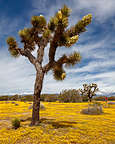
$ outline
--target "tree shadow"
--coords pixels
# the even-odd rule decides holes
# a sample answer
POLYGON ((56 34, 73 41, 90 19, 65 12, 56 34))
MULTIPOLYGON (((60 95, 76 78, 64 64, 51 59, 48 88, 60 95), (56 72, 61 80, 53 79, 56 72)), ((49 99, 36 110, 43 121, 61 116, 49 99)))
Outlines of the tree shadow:
MULTIPOLYGON (((74 126, 74 124, 77 124, 77 122, 65 121, 56 121, 56 119, 45 118, 41 118, 39 122, 38 126, 41 125, 52 125, 52 127, 56 129, 61 128, 75 127, 74 126)), ((27 121, 31 121, 32 119, 33 118, 29 117, 25 119, 22 119, 19 121, 23 122, 27 121)))
POLYGON ((56 128, 54 129, 63 128, 74 127, 73 124, 77 124, 77 122, 65 121, 56 121, 55 119, 51 119, 43 118, 39 121, 43 124, 47 124, 52 125, 52 127, 56 128))
POLYGON ((30 117, 29 117, 25 119, 20 119, 21 122, 30 121, 33 119, 30 117))

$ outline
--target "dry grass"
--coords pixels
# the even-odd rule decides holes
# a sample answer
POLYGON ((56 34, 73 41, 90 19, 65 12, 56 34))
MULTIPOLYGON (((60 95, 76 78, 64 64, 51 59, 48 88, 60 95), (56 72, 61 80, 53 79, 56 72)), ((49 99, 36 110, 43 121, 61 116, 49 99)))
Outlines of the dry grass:
POLYGON ((38 126, 34 127, 29 126, 31 118, 31 110, 27 108, 30 106, 29 102, 23 103, 25 102, 15 102, 19 105, 16 106, 15 103, 0 102, 0 144, 115 144, 115 105, 109 108, 103 108, 104 114, 100 115, 85 115, 80 113, 81 110, 87 108, 88 104, 89 103, 59 103, 54 102, 50 103, 46 102, 42 104, 44 104, 46 109, 45 110, 40 112, 41 118, 41 122, 38 126), (11 122, 11 120, 16 117, 20 119, 21 119, 21 126, 20 128, 16 130, 12 129, 11 122))

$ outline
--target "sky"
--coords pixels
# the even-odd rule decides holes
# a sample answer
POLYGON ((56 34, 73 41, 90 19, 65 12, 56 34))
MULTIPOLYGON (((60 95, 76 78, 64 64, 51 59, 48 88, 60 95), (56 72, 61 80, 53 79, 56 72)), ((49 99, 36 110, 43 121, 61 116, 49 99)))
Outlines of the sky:
MULTIPOLYGON (((20 39, 17 32, 25 27, 31 27, 30 20, 33 15, 44 15, 47 21, 65 4, 72 9, 71 15, 69 19, 69 27, 75 24, 85 15, 91 13, 93 17, 92 23, 87 26, 87 31, 81 34, 77 43, 70 48, 69 49, 64 47, 58 48, 56 52, 56 59, 65 53, 65 54, 69 54, 75 51, 80 52, 82 57, 81 62, 73 67, 66 69, 66 73, 67 75, 64 81, 58 82, 54 79, 52 75, 52 71, 48 72, 44 79, 42 93, 59 93, 65 89, 77 89, 81 88, 84 83, 90 84, 91 83, 96 83, 100 90, 100 95, 101 93, 105 94, 111 92, 115 92, 115 0, 54 0, 0 0, 0 95, 25 94, 32 94, 34 89, 34 85, 35 77, 36 72, 34 66, 29 62, 27 58, 21 56, 16 59, 10 56, 8 49, 8 45, 6 44, 6 40, 8 36, 14 36, 19 44, 20 46, 20 39)), ((49 45, 45 48, 44 64, 48 62, 48 53, 49 45)), ((36 51, 32 53, 35 55, 36 51)))

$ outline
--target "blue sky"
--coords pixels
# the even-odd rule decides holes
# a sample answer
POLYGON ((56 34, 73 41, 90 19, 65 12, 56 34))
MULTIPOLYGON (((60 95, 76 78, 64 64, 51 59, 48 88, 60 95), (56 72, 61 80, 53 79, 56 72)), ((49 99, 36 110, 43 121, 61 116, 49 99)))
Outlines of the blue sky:
MULTIPOLYGON (((92 22, 87 28, 87 32, 80 35, 78 42, 69 49, 62 47, 63 48, 58 48, 56 54, 56 59, 65 53, 68 54, 75 50, 81 53, 82 59, 80 63, 72 68, 66 69, 67 75, 66 79, 62 82, 58 82, 54 80, 51 71, 45 76, 42 93, 60 93, 63 89, 67 89, 71 88, 75 89, 82 88, 83 83, 97 83, 100 89, 100 93, 115 92, 115 0, 62 0, 11 0, 0 0, 0 95, 11 94, 17 94, 15 93, 22 94, 33 93, 34 82, 35 78, 35 70, 34 68, 25 57, 19 57, 17 60, 11 57, 8 51, 8 47, 6 43, 6 38, 9 36, 15 36, 20 45, 20 39, 18 36, 18 31, 23 28, 31 26, 30 21, 32 15, 39 15, 41 14, 45 16, 48 21, 55 13, 57 11, 65 4, 73 10, 69 19, 70 26, 74 24, 79 20, 85 15, 92 12, 93 17, 92 22)), ((48 54, 49 44, 45 50, 44 65, 48 60, 48 54)), ((32 53, 36 55, 36 51, 32 53)))

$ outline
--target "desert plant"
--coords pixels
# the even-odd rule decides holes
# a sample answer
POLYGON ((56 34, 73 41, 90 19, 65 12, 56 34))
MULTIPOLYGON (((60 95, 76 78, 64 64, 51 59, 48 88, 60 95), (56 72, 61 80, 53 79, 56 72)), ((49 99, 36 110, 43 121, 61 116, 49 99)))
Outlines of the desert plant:
POLYGON ((94 115, 98 115, 103 113, 102 108, 103 107, 91 107, 84 109, 80 112, 84 114, 94 115))
POLYGON ((93 102, 88 104, 88 108, 82 110, 81 113, 86 114, 96 115, 104 113, 103 112, 103 107, 101 103, 99 102, 94 102, 96 101, 93 102))
POLYGON ((95 101, 105 101, 105 96, 97 96, 93 98, 95 101))
POLYGON ((58 95, 56 94, 42 94, 41 97, 41 101, 54 102, 58 100, 58 95))
POLYGON ((17 118, 16 118, 12 120, 12 125, 14 129, 16 129, 20 127, 20 120, 17 118))
POLYGON ((82 102, 82 99, 80 95, 78 90, 72 89, 68 90, 63 90, 58 97, 60 102, 82 102))
POLYGON ((91 84, 87 85, 89 84, 83 84, 83 89, 79 89, 79 91, 80 91, 82 96, 87 96, 90 102, 91 102, 93 96, 95 96, 97 91, 100 89, 97 88, 97 84, 93 83, 91 84))
POLYGON ((108 97, 108 100, 111 101, 115 101, 115 96, 112 96, 108 97))
POLYGON ((76 24, 75 25, 68 28, 68 21, 71 10, 65 5, 64 6, 64 7, 59 10, 50 20, 48 24, 45 18, 43 15, 37 16, 32 16, 31 21, 32 27, 28 28, 24 28, 24 29, 19 31, 19 35, 21 38, 21 43, 23 43, 24 48, 19 48, 16 40, 14 37, 10 37, 7 39, 7 43, 9 46, 9 51, 11 55, 15 57, 15 58, 20 56, 21 55, 27 57, 30 62, 34 65, 36 72, 36 78, 34 88, 33 104, 32 119, 31 125, 35 125, 40 119, 39 110, 40 112, 40 96, 42 88, 44 77, 44 76, 47 72, 51 70, 53 71, 53 75, 56 80, 64 80, 66 76, 65 69, 64 71, 64 66, 69 66, 67 67, 73 66, 78 63, 80 62, 81 58, 80 54, 78 52, 74 52, 68 56, 64 54, 60 58, 56 60, 55 58, 56 50, 60 47, 64 47, 62 46, 69 48, 78 41, 79 36, 81 33, 86 31, 86 26, 91 23, 92 16, 93 15, 89 14, 85 16, 76 24), (43 65, 44 51, 48 44, 48 42, 50 47, 49 50, 48 54, 49 62, 45 65, 43 65), (36 47, 37 49, 37 56, 35 57, 32 53, 35 49, 36 47))

